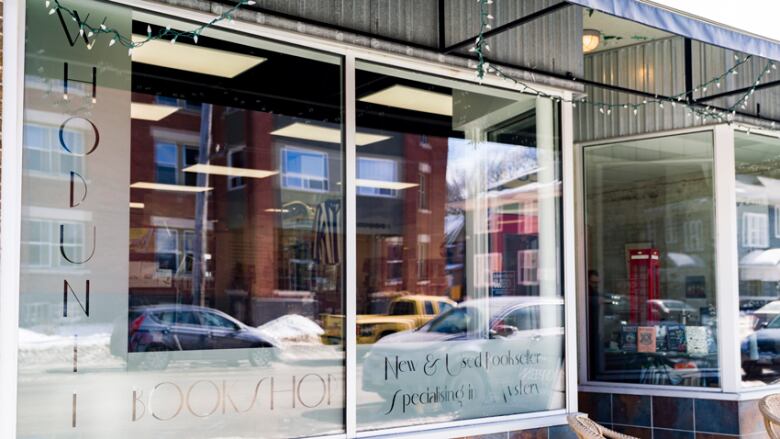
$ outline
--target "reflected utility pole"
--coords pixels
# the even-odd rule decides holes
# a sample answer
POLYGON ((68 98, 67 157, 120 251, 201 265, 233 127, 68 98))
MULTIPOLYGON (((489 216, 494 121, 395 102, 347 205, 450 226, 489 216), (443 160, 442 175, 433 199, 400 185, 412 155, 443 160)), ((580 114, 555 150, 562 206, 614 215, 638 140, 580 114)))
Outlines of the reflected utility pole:
MULTIPOLYGON (((208 217, 208 199, 209 191, 201 191, 196 194, 195 209, 195 230, 193 248, 192 299, 195 305, 205 306, 206 266, 205 256, 207 243, 206 236, 208 229, 207 225, 208 217)), ((200 139, 198 158, 198 164, 208 164, 210 156, 210 146, 212 142, 212 104, 203 103, 201 106, 200 139)), ((198 172, 197 177, 197 187, 207 187, 209 183, 209 177, 208 173, 198 172)))

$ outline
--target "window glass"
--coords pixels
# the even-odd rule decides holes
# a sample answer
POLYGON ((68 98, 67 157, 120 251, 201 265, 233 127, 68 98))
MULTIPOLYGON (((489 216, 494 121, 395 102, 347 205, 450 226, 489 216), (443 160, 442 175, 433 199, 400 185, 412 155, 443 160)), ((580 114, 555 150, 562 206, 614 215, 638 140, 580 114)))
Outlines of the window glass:
MULTIPOLYGON (((280 438, 343 435, 345 431, 344 261, 344 107, 342 57, 211 27, 200 31, 197 39, 180 37, 171 45, 169 35, 198 28, 197 24, 100 1, 69 2, 63 18, 29 2, 26 37, 22 205, 18 398, 20 407, 17 428, 19 438, 74 437, 89 439, 125 436, 142 438, 221 437, 280 438), (105 35, 80 32, 68 15, 72 9, 95 27, 102 23, 124 36, 166 33, 165 39, 136 44, 131 54, 121 42, 109 45, 105 35), (41 422, 35 411, 45 412, 49 422, 41 422), (93 50, 85 50, 85 39, 95 43, 93 50)), ((387 256, 403 259, 396 247, 387 256)))
POLYGON ((238 326, 234 323, 227 319, 221 316, 209 312, 205 312, 200 314, 204 323, 208 326, 222 328, 224 329, 237 330, 238 326))
POLYGON ((156 181, 160 183, 171 184, 177 184, 178 153, 178 149, 176 144, 161 143, 155 146, 156 181))
POLYGON ((778 207, 780 203, 780 168, 776 165, 780 157, 780 139, 735 131, 735 183, 738 233, 737 246, 739 269, 739 319, 738 324, 743 386, 756 387, 777 383, 780 376, 780 318, 780 261, 780 216, 778 207))
POLYGON ((328 168, 327 155, 323 153, 313 150, 295 149, 283 149, 283 187, 290 188, 295 188, 320 192, 326 192, 329 186, 328 177, 328 168))
POLYGON ((389 185, 385 187, 381 183, 377 184, 376 182, 384 182, 391 183, 396 181, 397 169, 397 164, 394 160, 364 157, 358 157, 357 166, 357 173, 358 183, 357 194, 362 195, 392 197, 397 196, 397 190, 393 188, 389 185))
POLYGON ((471 323, 474 319, 472 315, 474 311, 474 308, 462 307, 461 308, 453 309, 449 312, 442 315, 423 328, 426 332, 435 332, 445 334, 465 334, 468 332, 471 323))
POLYGON ((711 131, 689 134, 584 147, 585 178, 586 244, 588 267, 588 375, 590 380, 643 384, 718 387, 716 292, 714 269, 714 219, 712 163, 713 149, 711 131))
MULTIPOLYGON (((367 430, 564 408, 563 329, 560 266, 560 154, 557 110, 551 100, 440 79, 363 63, 356 73, 357 121, 357 277, 358 371, 357 418, 359 430, 367 430), (509 325, 493 330, 503 316, 518 307, 528 308, 515 329, 509 325), (447 372, 441 364, 459 365, 447 372), (538 308, 547 301, 558 306, 538 308), (439 304, 440 315, 435 315, 434 302, 439 304)), ((324 328, 327 335, 338 333, 338 327, 324 328)))
POLYGON ((390 304, 389 315, 411 315, 415 314, 416 310, 415 303, 408 301, 395 301, 390 304))

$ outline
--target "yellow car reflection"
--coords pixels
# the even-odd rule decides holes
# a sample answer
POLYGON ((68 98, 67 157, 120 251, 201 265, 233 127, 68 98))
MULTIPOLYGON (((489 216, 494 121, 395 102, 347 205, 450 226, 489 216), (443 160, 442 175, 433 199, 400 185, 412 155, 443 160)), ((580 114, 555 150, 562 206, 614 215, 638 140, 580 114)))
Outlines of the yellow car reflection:
MULTIPOLYGON (((389 305, 387 314, 369 314, 357 315, 356 320, 357 344, 371 344, 385 336, 399 332, 418 328, 427 323, 437 315, 456 306, 455 302, 445 296, 417 295, 404 295, 394 299, 389 305)), ((322 338, 324 344, 342 344, 344 315, 326 314, 322 316, 324 331, 322 338)))

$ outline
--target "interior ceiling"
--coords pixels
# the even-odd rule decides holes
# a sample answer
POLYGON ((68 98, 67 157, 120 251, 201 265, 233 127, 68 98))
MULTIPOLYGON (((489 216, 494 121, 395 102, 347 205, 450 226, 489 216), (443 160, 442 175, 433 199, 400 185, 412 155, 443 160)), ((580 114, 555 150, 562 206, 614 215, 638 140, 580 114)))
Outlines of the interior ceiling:
POLYGON ((583 29, 593 29, 601 32, 602 38, 598 48, 588 53, 594 53, 602 51, 669 37, 674 35, 672 34, 631 21, 619 18, 598 11, 586 10, 583 13, 583 29))
POLYGON ((589 191, 626 188, 641 182, 653 182, 668 181, 706 175, 712 164, 713 145, 711 133, 705 132, 687 135, 659 137, 637 141, 622 142, 585 148, 586 160, 586 172, 598 177, 587 179, 589 191))
POLYGON ((758 135, 748 135, 739 131, 735 135, 735 156, 738 166, 741 165, 755 164, 769 161, 774 162, 780 159, 780 138, 758 135))

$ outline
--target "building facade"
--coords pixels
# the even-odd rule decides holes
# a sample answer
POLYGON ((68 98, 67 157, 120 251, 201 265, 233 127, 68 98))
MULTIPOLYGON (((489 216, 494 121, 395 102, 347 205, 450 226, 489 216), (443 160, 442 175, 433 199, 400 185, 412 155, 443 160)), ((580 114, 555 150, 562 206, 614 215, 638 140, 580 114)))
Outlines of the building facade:
MULTIPOLYGON (((0 418, 2 437, 334 437, 573 437, 565 417, 580 411, 616 430, 645 438, 763 436, 756 400, 777 390, 780 326, 780 202, 775 194, 780 150, 776 125, 776 43, 761 38, 717 40, 639 18, 651 16, 642 2, 625 1, 619 12, 598 1, 454 1, 276 2, 34 0, 4 4, 3 132, 0 279, 0 418), (476 65, 483 50, 493 67, 476 65), (583 38, 598 34, 595 49, 583 38)), ((657 7, 672 22, 719 27, 657 7)))

